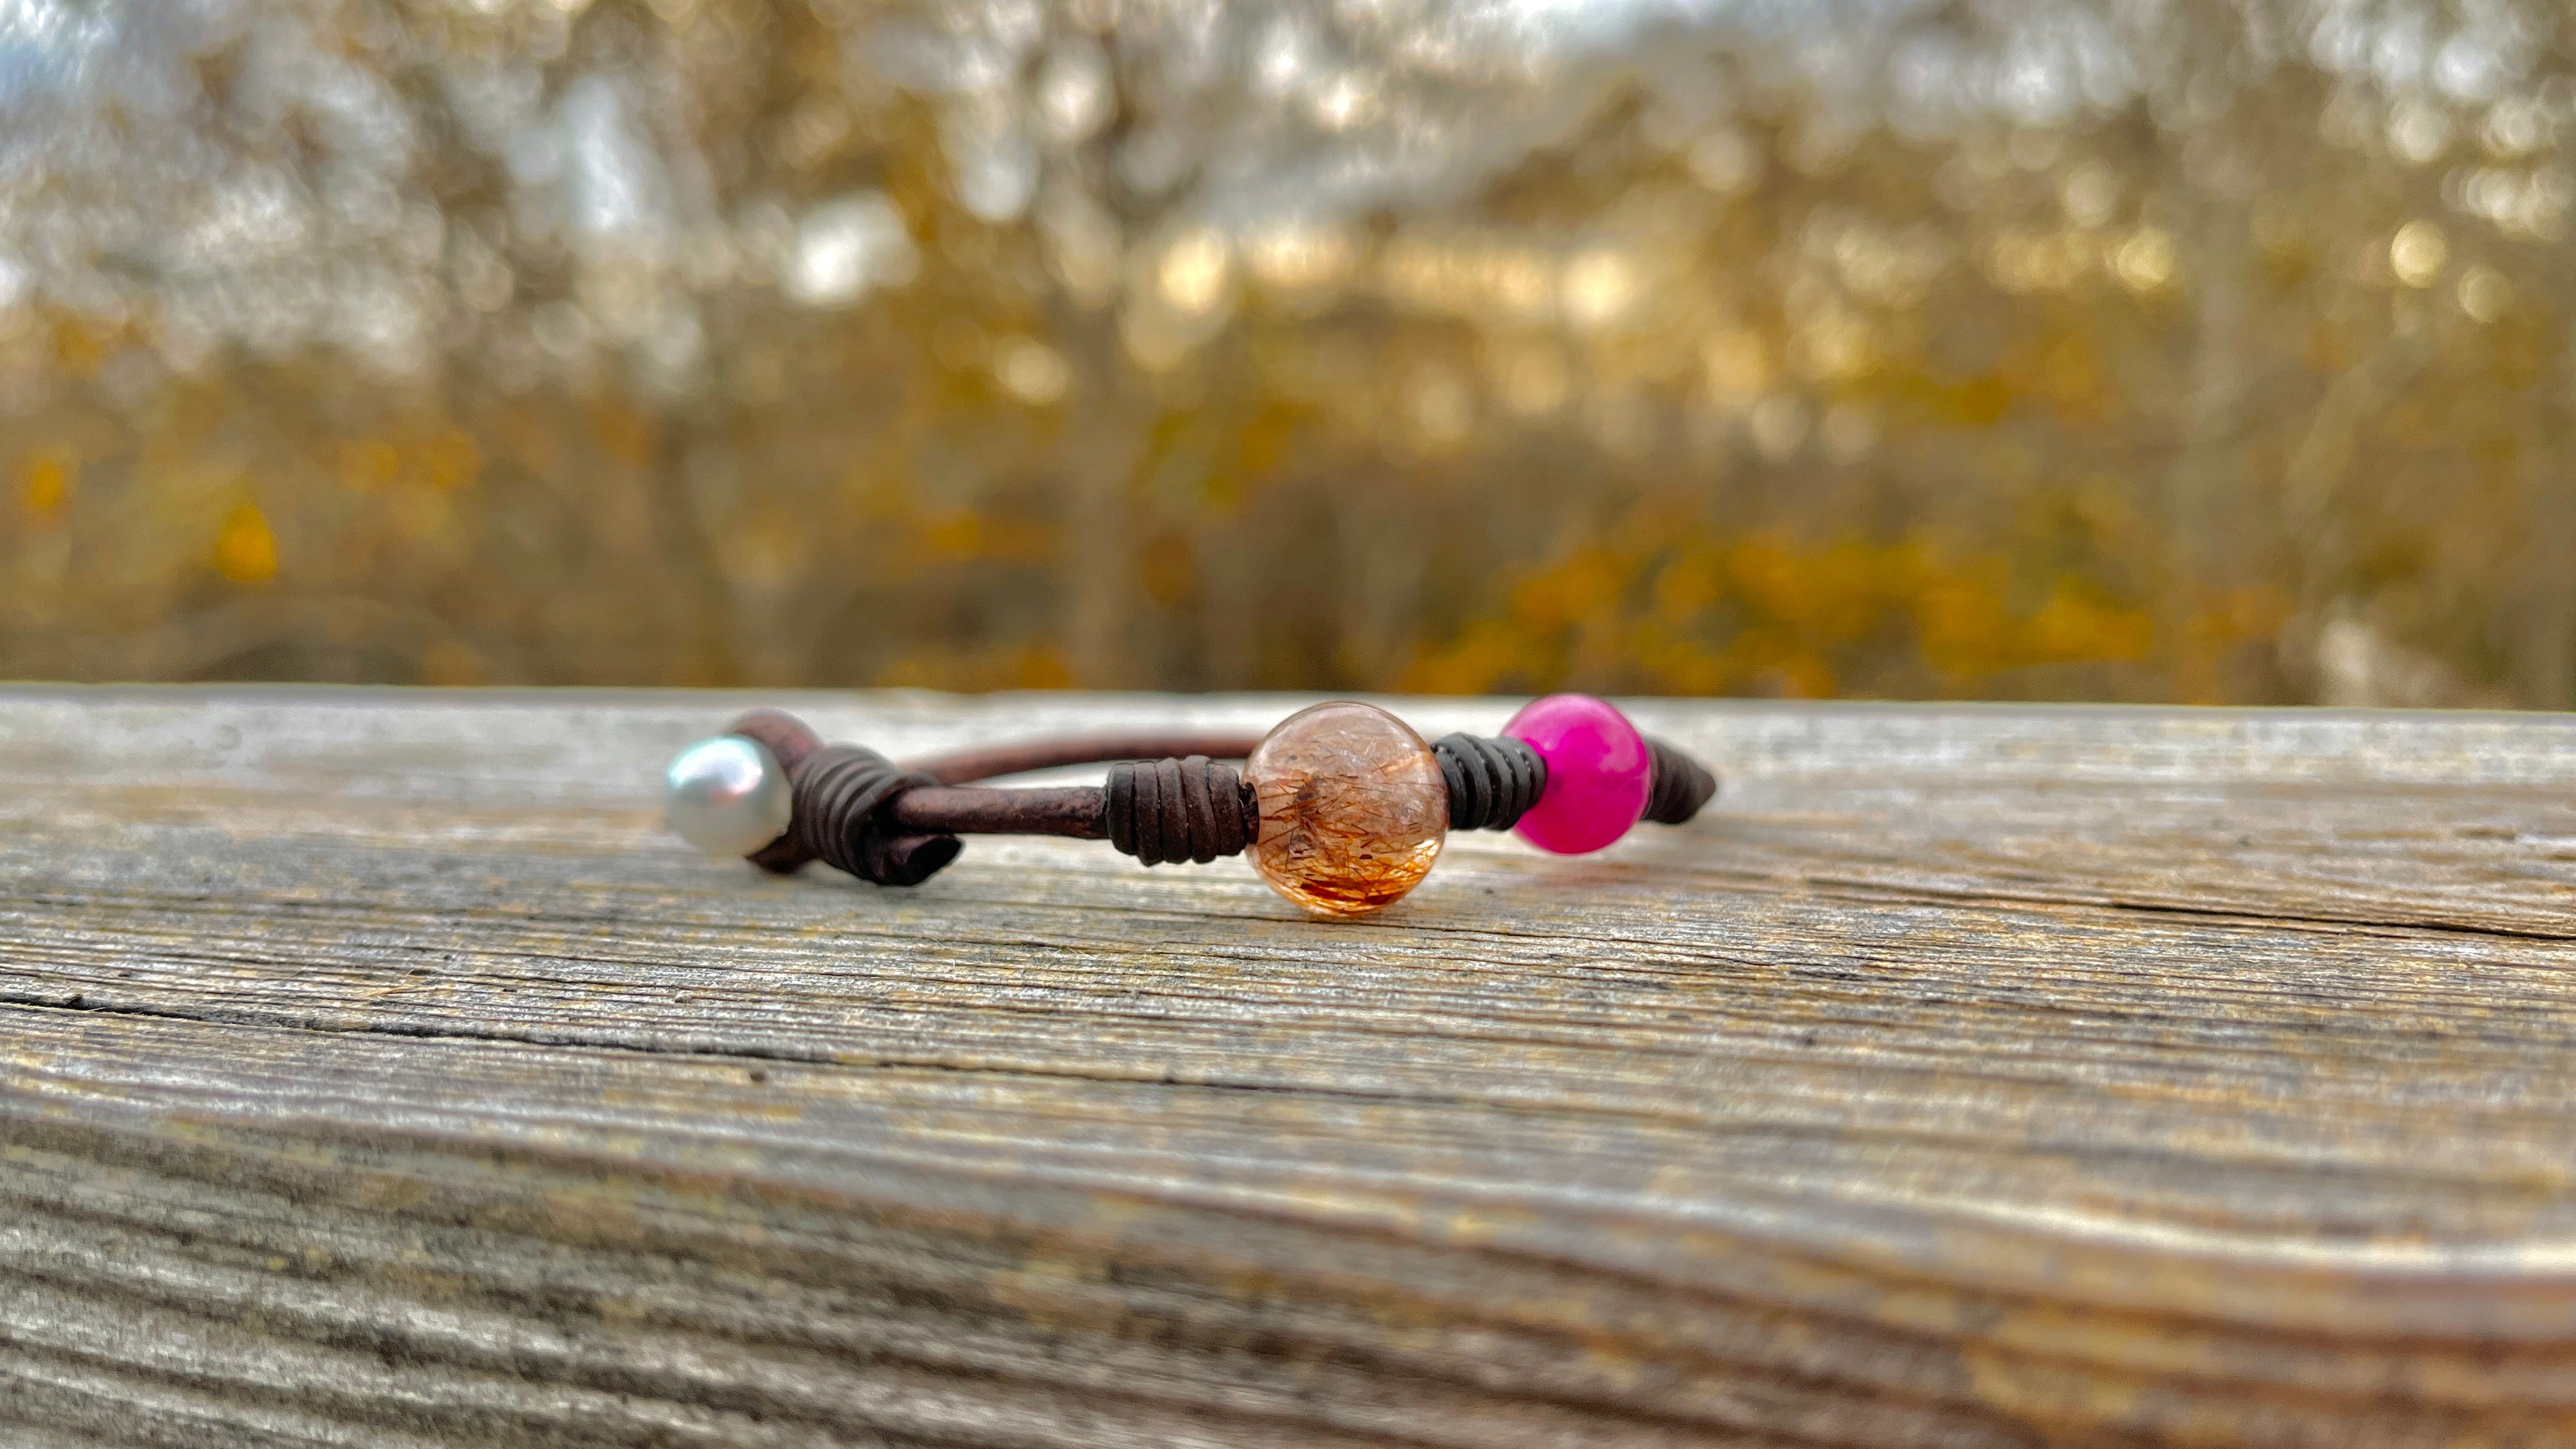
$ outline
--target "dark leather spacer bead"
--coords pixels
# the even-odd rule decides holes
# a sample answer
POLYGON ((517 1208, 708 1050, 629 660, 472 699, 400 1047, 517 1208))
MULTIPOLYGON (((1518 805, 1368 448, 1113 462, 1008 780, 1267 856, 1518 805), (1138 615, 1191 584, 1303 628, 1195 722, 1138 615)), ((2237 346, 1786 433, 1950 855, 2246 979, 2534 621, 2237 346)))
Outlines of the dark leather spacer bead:
POLYGON ((904 789, 935 783, 928 775, 904 772, 878 753, 856 745, 828 745, 811 751, 790 772, 794 808, 789 835, 800 852, 879 885, 906 886, 918 884, 953 860, 963 846, 953 834, 892 833, 878 816, 880 808, 904 789))
POLYGON ((1537 803, 1547 782, 1547 765, 1534 749, 1520 740, 1504 737, 1482 737, 1453 732, 1431 745, 1447 785, 1451 830, 1508 830, 1537 803))
POLYGON ((1195 755, 1184 758, 1122 762, 1110 766, 1103 797, 1102 832, 1116 848, 1149 866, 1184 861, 1203 863, 1244 852, 1258 831, 1258 805, 1250 786, 1233 766, 1195 755))
POLYGON ((1714 774, 1678 748, 1650 737, 1645 740, 1652 756, 1649 797, 1641 819, 1675 826, 1691 820, 1716 793, 1719 785, 1714 774))

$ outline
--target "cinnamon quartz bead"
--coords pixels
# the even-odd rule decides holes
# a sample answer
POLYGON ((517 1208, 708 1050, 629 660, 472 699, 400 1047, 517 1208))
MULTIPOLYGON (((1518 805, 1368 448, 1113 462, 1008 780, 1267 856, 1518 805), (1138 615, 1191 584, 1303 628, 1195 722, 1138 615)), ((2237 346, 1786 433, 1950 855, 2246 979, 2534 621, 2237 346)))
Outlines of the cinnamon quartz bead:
POLYGON ((1448 821, 1447 789, 1437 758, 1416 732, 1390 713, 1366 704, 1345 701, 1315 705, 1285 719, 1268 734, 1247 760, 1245 774, 1258 800, 1259 832, 1248 853, 1257 871, 1276 892, 1302 906, 1329 915, 1356 916, 1380 909, 1407 894, 1429 872, 1443 845, 1448 821))

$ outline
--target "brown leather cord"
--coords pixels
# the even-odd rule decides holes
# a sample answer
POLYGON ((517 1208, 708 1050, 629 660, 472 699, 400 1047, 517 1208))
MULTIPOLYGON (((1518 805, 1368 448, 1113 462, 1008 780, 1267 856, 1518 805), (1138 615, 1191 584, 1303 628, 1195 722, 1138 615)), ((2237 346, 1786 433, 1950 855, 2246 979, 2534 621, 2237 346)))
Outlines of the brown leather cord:
POLYGON ((762 742, 786 769, 795 805, 789 832, 747 857, 767 870, 787 874, 816 859, 880 884, 915 885, 956 857, 964 834, 1026 834, 1103 839, 1149 865, 1186 860, 1204 862, 1245 850, 1257 825, 1258 809, 1236 768, 1209 758, 1214 753, 1241 759, 1258 744, 1258 737, 1220 734, 1131 734, 1011 743, 929 757, 897 765, 860 746, 825 746, 809 727, 783 712, 762 709, 739 718, 727 730, 762 742), (1109 786, 1002 789, 968 785, 966 781, 1103 761, 1112 762, 1109 786))
POLYGON ((904 829, 972 834, 1038 834, 1084 839, 1103 839, 1102 792, 1098 787, 1068 787, 1005 789, 924 784, 908 788, 884 803, 881 809, 893 824, 904 829))
POLYGON ((827 746, 801 720, 777 710, 755 710, 734 721, 726 732, 751 738, 766 746, 787 772, 793 803, 790 830, 746 858, 772 873, 790 874, 819 859, 880 885, 918 884, 954 859, 963 846, 951 829, 935 822, 904 821, 885 808, 930 780, 923 773, 899 769, 874 752, 855 746, 827 746))
MULTIPOLYGON (((1228 760, 1248 756, 1259 737, 1221 734, 1127 734, 1022 742, 946 753, 899 764, 860 746, 824 744, 803 722, 776 710, 757 710, 738 718, 728 730, 764 744, 786 769, 794 804, 789 832, 746 857, 766 869, 787 874, 816 859, 882 885, 916 885, 955 859, 967 834, 1025 834, 1106 840, 1147 865, 1185 861, 1203 863, 1247 850, 1259 831, 1259 803, 1247 779, 1228 760), (993 788, 966 782, 1045 769, 1104 762, 1111 763, 1105 786, 993 788)), ((1452 734, 1432 746, 1449 791, 1452 829, 1508 829, 1539 801, 1546 783, 1546 764, 1519 740, 1452 734)), ((1676 825, 1691 818, 1716 791, 1715 777, 1677 749, 1650 738, 1653 770, 1645 819, 1676 825)))
POLYGON ((1016 742, 920 758, 907 762, 907 768, 948 785, 1081 764, 1203 756, 1213 760, 1244 760, 1258 744, 1262 736, 1219 733, 1141 733, 1016 742))
MULTIPOLYGON (((728 726, 727 733, 751 738, 766 747, 786 772, 792 785, 805 762, 824 742, 799 719, 780 711, 764 709, 747 713, 728 726)), ((789 874, 818 857, 804 847, 793 828, 746 858, 771 873, 789 874)))

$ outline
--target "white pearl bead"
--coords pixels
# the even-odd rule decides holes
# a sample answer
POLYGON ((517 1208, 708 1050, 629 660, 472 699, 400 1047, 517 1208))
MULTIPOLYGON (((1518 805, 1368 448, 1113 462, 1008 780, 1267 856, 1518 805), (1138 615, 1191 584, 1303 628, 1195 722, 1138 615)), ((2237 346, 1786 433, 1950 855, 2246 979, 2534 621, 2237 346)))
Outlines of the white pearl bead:
POLYGON ((746 736, 724 735, 694 743, 675 758, 666 773, 665 806, 670 828, 688 843, 714 857, 738 857, 756 851, 786 831, 793 803, 786 773, 769 749, 746 736))

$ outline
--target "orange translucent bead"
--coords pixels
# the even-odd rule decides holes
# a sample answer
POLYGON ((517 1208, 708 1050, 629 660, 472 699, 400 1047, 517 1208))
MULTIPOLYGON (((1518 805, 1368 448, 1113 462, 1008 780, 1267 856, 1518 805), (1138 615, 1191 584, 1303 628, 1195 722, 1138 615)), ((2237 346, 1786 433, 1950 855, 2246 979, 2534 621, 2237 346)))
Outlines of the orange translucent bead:
POLYGON ((1357 916, 1382 908, 1407 894, 1429 871, 1443 846, 1448 820, 1447 789, 1437 759, 1417 733, 1385 710, 1346 700, 1313 706, 1279 723, 1250 755, 1245 772, 1259 803, 1259 833, 1248 853, 1257 871, 1277 893, 1309 909, 1332 915, 1357 916))

